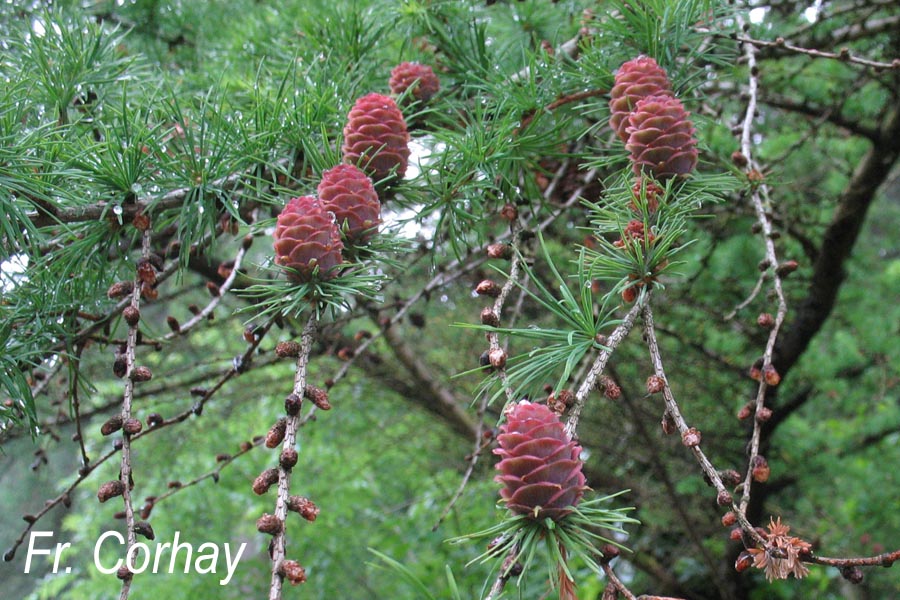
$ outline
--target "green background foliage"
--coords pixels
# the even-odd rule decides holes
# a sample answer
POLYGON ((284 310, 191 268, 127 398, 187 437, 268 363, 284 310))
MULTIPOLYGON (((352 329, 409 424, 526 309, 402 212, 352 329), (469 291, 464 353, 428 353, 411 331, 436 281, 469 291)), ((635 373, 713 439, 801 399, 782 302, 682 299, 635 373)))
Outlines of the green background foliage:
MULTIPOLYGON (((584 292, 580 328, 526 293, 522 301, 508 340, 512 366, 537 347, 564 340, 541 378, 520 374, 521 392, 537 397, 556 383, 567 356, 592 350, 591 327, 608 334, 622 313, 618 295, 628 266, 598 259, 581 245, 606 222, 608 247, 627 212, 628 154, 609 131, 606 95, 545 108, 568 94, 609 88, 616 67, 641 52, 660 60, 692 114, 702 149, 700 171, 688 185, 704 193, 669 213, 673 245, 686 244, 652 295, 669 380, 689 422, 702 430, 704 447, 717 467, 744 470, 750 425, 734 416, 756 393, 745 373, 766 345, 755 316, 776 307, 764 291, 733 318, 725 318, 754 288, 763 254, 744 176, 730 164, 748 72, 730 35, 739 32, 733 12, 716 2, 651 0, 646 2, 386 0, 361 1, 121 1, 0 4, 0 234, 4 267, 0 305, 0 397, 12 400, 0 407, 0 547, 10 546, 23 527, 21 518, 70 485, 80 466, 71 401, 80 398, 86 453, 96 459, 112 447, 98 427, 121 406, 122 383, 111 374, 112 357, 127 328, 118 316, 76 345, 75 336, 116 304, 105 295, 111 283, 132 278, 141 236, 117 212, 146 197, 161 241, 179 240, 180 247, 158 248, 179 269, 141 313, 145 339, 164 336, 167 315, 187 322, 191 304, 204 306, 218 263, 234 256, 244 235, 255 235, 238 287, 271 272, 271 227, 288 197, 312 192, 322 171, 340 162, 341 130, 354 99, 371 91, 386 93, 389 70, 402 59, 435 64, 443 89, 434 103, 408 118, 420 154, 434 154, 385 200, 386 253, 375 264, 385 279, 379 306, 358 300, 327 318, 312 361, 311 381, 320 385, 345 364, 334 356, 361 331, 370 332, 441 273, 463 271, 428 289, 394 328, 427 370, 427 382, 417 378, 391 341, 380 338, 331 391, 332 411, 319 413, 300 430, 293 492, 311 497, 323 510, 315 523, 289 522, 289 552, 307 568, 308 583, 285 591, 287 598, 418 598, 415 587, 368 548, 398 561, 437 598, 451 598, 448 566, 462 598, 478 598, 491 574, 470 562, 484 548, 444 540, 489 527, 500 518, 490 452, 485 451, 455 509, 432 531, 458 486, 474 444, 442 410, 428 382, 437 382, 474 421, 480 390, 503 391, 477 368, 485 340, 475 325, 484 302, 470 291, 485 276, 502 281, 507 264, 476 261, 484 246, 509 230, 497 212, 514 201, 533 227, 552 216, 540 242, 528 242, 530 292, 558 296, 562 279, 578 295, 601 274, 600 292, 584 292), (584 25, 594 30, 575 56, 546 54, 576 36, 584 25), (98 219, 63 218, 100 204, 106 207, 98 219), (37 373, 52 377, 41 394, 31 397, 37 373), (238 224, 234 235, 216 229, 224 217, 238 224), (710 18, 719 36, 693 26, 710 18), (223 180, 237 173, 245 177, 237 190, 223 180), (183 190, 181 202, 166 203, 172 190, 183 190), (566 202, 575 190, 588 204, 566 202), (24 274, 10 267, 27 256, 24 274), (579 330, 578 349, 566 337, 579 330)), ((893 164, 873 188, 868 217, 846 262, 836 305, 772 400, 778 423, 764 449, 773 473, 768 484, 758 488, 757 526, 778 515, 824 556, 874 555, 900 540, 896 463, 900 460, 900 329, 899 185, 893 164)), ((637 508, 619 573, 631 589, 690 598, 888 598, 900 595, 897 569, 867 569, 865 583, 852 588, 835 569, 812 566, 809 579, 766 583, 760 571, 733 573, 735 550, 701 471, 677 438, 660 433, 661 402, 644 391, 652 366, 637 330, 619 347, 607 369, 623 390, 617 402, 593 392, 578 430, 597 495, 631 489, 622 501, 637 508)), ((898 101, 897 69, 874 72, 858 65, 763 49, 754 157, 765 167, 780 255, 802 265, 786 282, 789 324, 805 302, 829 232, 871 147, 890 150, 886 133, 898 101)), ((273 452, 257 446, 212 477, 176 493, 154 508, 151 520, 158 540, 249 544, 230 585, 218 586, 220 575, 160 574, 135 578, 133 598, 240 598, 266 595, 270 565, 255 518, 272 508, 272 496, 253 496, 249 484, 273 459, 273 452)), ((234 454, 282 413, 294 369, 272 357, 275 341, 297 338, 303 316, 274 329, 244 372, 185 422, 141 439, 134 452, 137 502, 215 469, 217 454, 234 454)), ((116 502, 96 503, 96 486, 119 475, 115 456, 35 526, 71 544, 69 574, 23 573, 26 545, 1 569, 5 595, 14 598, 113 598, 121 584, 92 567, 93 544, 103 531, 123 529, 116 502)), ((252 300, 229 293, 211 322, 160 346, 141 346, 138 358, 158 376, 138 389, 134 414, 172 416, 197 404, 189 389, 212 385, 247 347, 242 334, 255 315, 252 300)), ((860 20, 897 18, 885 2, 821 2, 815 24, 803 16, 807 3, 773 2, 745 34, 763 40, 792 35, 829 51, 848 44, 855 55, 886 61, 899 54, 896 26, 849 38, 842 31, 860 20)), ((598 598, 604 583, 576 562, 580 599, 598 598)), ((542 570, 523 579, 522 598, 542 598, 547 576, 542 570)), ((501 400, 489 407, 485 426, 497 425, 501 400)))

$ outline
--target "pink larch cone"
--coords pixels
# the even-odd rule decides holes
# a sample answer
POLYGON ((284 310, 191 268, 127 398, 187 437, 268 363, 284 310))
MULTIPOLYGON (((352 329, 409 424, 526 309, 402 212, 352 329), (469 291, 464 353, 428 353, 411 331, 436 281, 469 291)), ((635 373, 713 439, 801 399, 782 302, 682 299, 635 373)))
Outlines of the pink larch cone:
POLYGON ((317 266, 319 279, 330 279, 336 275, 336 267, 342 263, 343 244, 332 214, 325 210, 317 199, 308 196, 291 199, 278 216, 274 237, 275 263, 288 268, 288 278, 294 281, 306 283, 312 280, 314 272, 317 266))
POLYGON ((396 179, 402 179, 405 174, 410 153, 408 146, 409 136, 406 123, 402 114, 392 98, 376 93, 371 93, 358 99, 348 114, 348 121, 343 131, 344 137, 342 151, 345 162, 358 166, 377 182, 381 181, 393 173, 396 179))
POLYGON ((695 130, 682 104, 678 99, 668 96, 652 96, 640 100, 629 118, 627 149, 631 154, 634 172, 637 176, 645 172, 660 182, 672 177, 688 175, 695 167, 698 159, 697 142, 694 136, 695 130))
POLYGON ((615 76, 614 85, 610 92, 610 125, 622 141, 626 142, 628 138, 626 131, 628 124, 628 117, 641 99, 651 96, 672 95, 671 84, 666 73, 657 63, 654 59, 644 56, 640 56, 622 64, 615 76))
POLYGON ((412 99, 422 102, 428 102, 440 89, 439 81, 431 66, 410 62, 403 62, 392 69, 389 81, 389 86, 393 94, 399 96, 413 86, 411 93, 412 99))
POLYGON ((381 205, 376 191, 369 177, 356 166, 346 164, 337 166, 324 172, 317 189, 318 198, 325 211, 333 213, 338 226, 347 243, 358 245, 365 244, 374 235, 380 222, 381 205))
POLYGON ((509 509, 537 520, 549 518, 557 522, 571 512, 573 507, 577 505, 586 489, 583 471, 583 463, 580 459, 581 447, 569 438, 558 416, 545 405, 522 401, 511 409, 498 437, 499 447, 493 451, 502 458, 496 467, 502 473, 494 478, 503 485, 500 494, 509 509))

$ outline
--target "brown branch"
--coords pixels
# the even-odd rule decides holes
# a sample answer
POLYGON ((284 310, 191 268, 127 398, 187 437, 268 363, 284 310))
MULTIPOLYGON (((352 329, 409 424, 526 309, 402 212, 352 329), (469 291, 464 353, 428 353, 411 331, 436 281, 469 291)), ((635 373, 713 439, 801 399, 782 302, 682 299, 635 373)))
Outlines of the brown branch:
MULTIPOLYGON (((876 61, 853 55, 848 48, 841 48, 838 53, 825 52, 815 49, 800 47, 786 41, 782 38, 778 38, 774 41, 759 40, 745 36, 733 36, 740 43, 762 48, 782 49, 791 52, 808 56, 812 58, 820 58, 836 60, 846 63, 851 63, 878 69, 900 69, 900 58, 896 58, 889 62, 876 61)), ((722 37, 732 37, 724 34, 716 34, 722 37)))
MULTIPOLYGON (((645 340, 649 350, 655 373, 663 382, 663 393, 666 409, 666 415, 675 424, 677 431, 681 434, 683 442, 688 446, 706 476, 721 497, 731 497, 730 492, 726 489, 718 472, 703 451, 699 442, 700 432, 693 430, 687 424, 677 403, 666 376, 654 326, 653 312, 648 301, 643 309, 642 316, 644 323, 645 340), (688 438, 694 435, 698 441, 688 443, 688 438)), ((745 533, 758 543, 764 545, 764 540, 747 519, 744 513, 732 502, 738 522, 745 533)))
POLYGON ((484 600, 495 600, 499 598, 503 592, 505 586, 511 575, 511 571, 515 563, 519 553, 519 549, 518 545, 514 545, 509 551, 503 562, 498 575, 484 600))
MULTIPOLYGON (((279 460, 277 497, 274 516, 283 525, 274 535, 271 547, 272 575, 269 593, 269 600, 280 600, 284 578, 282 565, 286 557, 286 535, 288 506, 292 469, 284 466, 279 460)), ((307 372, 316 324, 316 312, 313 311, 301 333, 300 352, 297 359, 292 393, 299 398, 304 398, 307 385, 307 372)), ((288 415, 282 449, 293 449, 296 444, 296 436, 301 420, 299 414, 288 415)))
MULTIPOLYGON (((120 474, 125 512, 126 536, 125 556, 127 557, 136 541, 134 511, 131 493, 133 483, 131 456, 131 433, 125 430, 132 418, 132 405, 135 381, 144 381, 136 377, 135 353, 140 319, 140 303, 144 280, 139 266, 135 278, 129 306, 135 317, 134 321, 129 321, 125 354, 125 380, 121 416, 123 427, 120 474)), ((142 265, 149 266, 150 247, 152 231, 148 223, 143 232, 141 253, 142 265)), ((128 600, 133 575, 129 572, 124 576, 120 576, 122 583, 119 600, 128 600)))
POLYGON ((896 550, 891 552, 869 557, 841 558, 837 558, 819 557, 812 554, 802 557, 804 562, 836 567, 851 567, 872 566, 891 567, 895 561, 900 560, 900 550, 896 550))
MULTIPOLYGON (((114 215, 128 221, 140 213, 146 213, 151 209, 156 212, 179 207, 188 199, 196 188, 186 187, 170 191, 158 198, 150 197, 126 204, 114 203, 103 201, 92 204, 65 208, 53 205, 43 206, 41 211, 29 214, 30 219, 35 227, 49 226, 64 223, 72 223, 98 220, 102 218, 108 218, 114 207, 119 207, 122 213, 114 215)), ((240 189, 244 180, 249 177, 253 177, 258 167, 254 166, 250 169, 232 174, 212 182, 207 186, 223 192, 236 191, 240 189)), ((275 163, 276 168, 284 168, 289 164, 289 160, 283 159, 275 163)))
MULTIPOLYGON (((757 106, 759 81, 756 60, 756 47, 750 43, 744 43, 744 50, 749 70, 748 93, 748 102, 741 130, 741 151, 747 161, 746 170, 751 186, 750 198, 763 238, 765 253, 765 262, 772 274, 772 285, 777 298, 777 309, 775 319, 770 331, 761 363, 755 406, 755 413, 759 415, 764 407, 769 385, 776 386, 780 381, 774 380, 780 376, 772 365, 773 351, 787 312, 787 307, 782 284, 781 274, 778 268, 778 258, 775 250, 772 224, 769 216, 771 212, 767 186, 762 182, 753 181, 752 176, 759 173, 758 167, 753 158, 752 130, 757 106), (775 373, 770 382, 770 371, 774 369, 775 373)), ((739 512, 742 517, 746 517, 753 479, 753 471, 760 449, 763 421, 755 418, 749 446, 749 460, 743 484, 739 512)), ((756 287, 763 282, 762 275, 756 287)))
POLYGON ((877 140, 879 133, 877 129, 863 124, 856 120, 843 116, 839 107, 835 108, 829 108, 812 105, 805 100, 801 101, 795 101, 785 96, 766 91, 765 95, 760 96, 759 101, 774 108, 804 115, 817 120, 824 120, 839 128, 858 136, 864 137, 872 141, 877 140))
POLYGON ((621 323, 617 326, 604 343, 604 347, 599 353, 576 393, 574 403, 570 410, 565 427, 565 431, 570 437, 574 437, 582 411, 586 403, 587 396, 594 387, 597 379, 603 371, 616 347, 625 339, 632 328, 648 297, 644 297, 637 300, 625 316, 621 323))

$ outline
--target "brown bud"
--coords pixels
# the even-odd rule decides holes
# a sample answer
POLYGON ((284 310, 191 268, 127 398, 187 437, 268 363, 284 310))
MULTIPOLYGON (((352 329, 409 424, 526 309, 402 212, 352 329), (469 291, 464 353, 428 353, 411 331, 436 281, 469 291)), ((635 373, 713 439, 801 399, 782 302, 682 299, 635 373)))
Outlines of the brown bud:
POLYGON ((484 307, 481 313, 481 320, 482 324, 492 327, 499 327, 500 322, 498 316, 491 307, 484 307))
POLYGON ((734 486, 738 484, 742 479, 741 475, 736 470, 732 469, 728 469, 717 472, 724 484, 730 486, 734 486))
POLYGON ((135 522, 133 529, 135 533, 140 535, 144 537, 149 540, 155 540, 155 534, 149 522, 145 520, 135 522))
POLYGON ((700 432, 695 427, 691 427, 682 434, 682 442, 685 446, 689 447, 693 447, 698 446, 701 442, 702 437, 700 432))
POLYGON ((300 344, 294 341, 282 341, 277 344, 275 348, 275 354, 280 358, 294 358, 298 357, 301 351, 301 347, 300 344))
POLYGON ((772 414, 772 410, 767 407, 763 407, 757 411, 756 416, 756 420, 761 423, 767 422, 771 418, 772 414))
POLYGON ((181 329, 180 325, 177 319, 173 316, 169 315, 166 320, 168 326, 172 332, 176 333, 180 333, 181 329))
POLYGON ((507 360, 507 355, 506 351, 501 348, 496 348, 489 351, 488 355, 491 366, 497 369, 501 369, 505 367, 507 360))
POLYGON ((735 565, 735 570, 740 573, 748 569, 753 563, 753 556, 748 552, 745 551, 740 554, 736 560, 735 565))
POLYGON ((722 490, 717 493, 716 501, 719 506, 727 506, 732 504, 733 500, 731 493, 726 490, 722 490))
POLYGON ((280 466, 287 471, 289 471, 298 463, 298 453, 296 449, 292 448, 284 448, 280 456, 279 461, 280 466))
POLYGON ((152 264, 146 259, 141 258, 137 264, 137 275, 141 282, 152 286, 157 282, 156 271, 152 264))
POLYGON ((736 514, 732 511, 727 511, 721 518, 721 522, 724 527, 731 527, 737 522, 737 518, 736 514))
POLYGON ((748 371, 749 377, 755 381, 762 381, 762 372, 759 366, 754 364, 748 371))
POLYGON ((657 375, 652 375, 647 378, 646 387, 648 394, 654 394, 659 393, 663 391, 665 387, 665 380, 661 377, 657 375))
POLYGON ((661 425, 663 432, 667 435, 671 435, 677 431, 677 427, 675 422, 671 415, 667 412, 665 412, 661 421, 661 425))
POLYGON ((796 271, 799 265, 796 260, 789 260, 781 263, 776 269, 776 273, 779 277, 783 278, 795 271, 796 271))
POLYGON ((141 211, 138 211, 134 216, 132 220, 132 225, 137 229, 141 231, 145 231, 150 227, 151 223, 150 217, 141 211))
POLYGON ((257 529, 259 532, 269 534, 274 536, 280 533, 283 528, 283 523, 276 516, 266 513, 257 520, 257 529))
POLYGON ((741 541, 743 537, 743 533, 740 527, 732 528, 729 534, 729 539, 733 541, 741 541))
POLYGON ((274 468, 270 468, 261 472, 259 476, 253 481, 252 488, 253 492, 258 495, 262 495, 266 493, 270 487, 278 482, 279 478, 278 470, 274 468))
POLYGON ((512 255, 512 248, 510 245, 503 243, 494 243, 487 246, 487 256, 492 259, 499 259, 508 260, 512 255))
POLYGON ((308 384, 304 390, 304 396, 311 401, 321 410, 330 410, 331 406, 328 397, 328 392, 322 389, 308 384))
POLYGON ((306 582, 306 575, 305 570, 296 560, 283 560, 279 568, 279 573, 292 585, 297 585, 306 582))
POLYGON ((769 478, 770 474, 770 468, 766 459, 761 456, 755 456, 752 462, 752 468, 751 473, 753 480, 762 483, 766 482, 769 478))
POLYGON ((118 568, 116 574, 117 578, 123 581, 127 581, 132 579, 133 575, 132 571, 127 566, 123 564, 122 566, 118 568))
POLYGON ((339 359, 344 361, 348 361, 352 359, 354 355, 354 350, 349 347, 343 347, 338 350, 337 355, 339 359))
POLYGON ((127 306, 122 313, 124 319, 129 326, 134 327, 139 323, 141 317, 139 309, 132 306, 127 306))
POLYGON ((134 367, 130 375, 130 379, 135 382, 142 382, 149 381, 152 377, 152 373, 148 367, 144 366, 138 366, 134 367))
POLYGON ((116 415, 109 418, 101 427, 101 433, 103 436, 107 436, 118 431, 122 428, 123 422, 121 415, 116 415))
POLYGON ((253 448, 253 444, 252 443, 247 441, 244 441, 239 444, 239 450, 242 452, 246 452, 252 449, 253 448))
POLYGON ((741 151, 736 151, 731 154, 731 159, 734 165, 740 168, 743 168, 747 166, 749 162, 747 158, 741 151))
POLYGON ((356 342, 360 342, 364 339, 372 338, 371 332, 364 330, 358 330, 354 335, 354 339, 356 342))
POLYGON ((305 519, 311 522, 316 520, 320 510, 312 501, 307 498, 299 496, 290 496, 287 503, 288 510, 298 513, 305 519))
POLYGON ((231 274, 234 268, 235 260, 229 260, 223 262, 219 264, 217 269, 217 273, 223 280, 228 278, 231 274))
POLYGON ((299 413, 302 403, 302 398, 298 395, 292 393, 286 397, 285 402, 285 410, 288 415, 293 416, 297 415, 299 413))
POLYGON ((740 420, 745 420, 751 416, 754 412, 755 404, 753 403, 746 403, 738 412, 736 417, 740 420))
POLYGON ((154 286, 150 284, 145 281, 141 281, 141 297, 145 300, 155 300, 159 297, 159 293, 154 286))
POLYGON ((216 297, 220 296, 221 292, 220 287, 215 283, 211 281, 206 282, 206 287, 209 293, 212 297, 216 297))
POLYGON ((501 218, 510 222, 515 221, 518 216, 518 210, 514 205, 510 203, 506 203, 500 210, 500 214, 501 218))
POLYGON ((216 455, 215 459, 217 463, 225 462, 231 460, 232 458, 233 457, 229 454, 225 453, 220 453, 216 455))
MULTIPOLYGON (((864 575, 861 569, 855 566, 844 566, 840 568, 841 576, 852 584, 857 585, 863 582, 864 575)), ((842 54, 845 49, 842 49, 842 54)))
POLYGON ((607 376, 601 376, 599 383, 600 387, 602 387, 604 391, 604 395, 611 400, 618 400, 621 396, 621 389, 611 377, 607 376))
POLYGON ((495 298, 499 296, 501 292, 501 287, 495 282, 491 280, 485 279, 478 284, 475 289, 476 294, 495 298))
POLYGON ((621 293, 621 296, 624 302, 629 304, 634 302, 636 300, 638 293, 637 286, 633 285, 623 289, 621 293))
POLYGON ((763 376, 767 385, 772 386, 777 386, 781 380, 780 376, 777 371, 773 365, 769 364, 764 367, 763 372, 763 376))
POLYGON ((98 490, 98 500, 103 503, 112 498, 123 494, 125 490, 125 486, 123 482, 119 480, 114 480, 101 484, 98 490))
POLYGON ((117 299, 122 298, 131 294, 134 288, 134 283, 131 281, 122 281, 114 283, 108 290, 107 293, 108 298, 113 299, 117 299))
POLYGON ((243 238, 242 243, 242 247, 245 251, 249 249, 251 246, 253 242, 253 236, 248 234, 243 238))
POLYGON ((761 327, 768 329, 771 329, 775 324, 775 320, 772 314, 768 313, 760 313, 757 318, 757 324, 761 327))
POLYGON ((286 433, 287 421, 286 419, 282 417, 277 420, 272 426, 268 432, 265 439, 265 444, 267 448, 274 448, 281 444, 284 439, 286 433))
POLYGON ((177 480, 172 480, 174 481, 169 481, 167 484, 167 488, 172 489, 178 489, 182 487, 182 483, 181 482, 177 480))
POLYGON ((139 419, 133 418, 129 418, 124 421, 122 428, 125 434, 129 435, 133 435, 139 433, 142 429, 142 423, 139 419))
POLYGON ((611 544, 605 544, 600 549, 602 557, 602 562, 607 563, 621 554, 619 548, 611 544))
POLYGON ((151 413, 147 418, 147 423, 148 427, 152 428, 161 425, 164 421, 163 417, 157 413, 151 413))

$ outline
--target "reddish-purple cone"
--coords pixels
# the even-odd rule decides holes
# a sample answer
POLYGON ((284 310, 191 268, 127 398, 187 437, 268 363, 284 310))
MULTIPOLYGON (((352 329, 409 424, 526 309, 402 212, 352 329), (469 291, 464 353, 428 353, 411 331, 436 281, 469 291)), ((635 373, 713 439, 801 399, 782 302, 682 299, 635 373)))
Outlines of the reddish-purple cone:
POLYGON ((502 473, 494 478, 503 485, 500 494, 509 509, 537 520, 549 518, 557 522, 571 512, 573 507, 578 504, 586 488, 584 475, 582 471, 583 463, 580 459, 581 447, 569 438, 558 416, 545 405, 522 401, 511 409, 497 439, 500 447, 493 451, 502 458, 496 467, 502 473))
POLYGON ((666 73, 657 63, 654 59, 644 56, 640 56, 622 64, 615 76, 614 85, 610 92, 610 124, 620 139, 625 143, 629 139, 626 130, 628 124, 628 117, 641 99, 651 96, 672 96, 671 84, 666 73))
POLYGON ((429 101, 440 89, 439 80, 430 66, 412 62, 403 62, 392 69, 389 81, 391 92, 396 95, 401 95, 414 85, 411 92, 412 98, 423 103, 429 101))
POLYGON ((406 123, 402 114, 393 99, 377 93, 371 93, 358 99, 348 114, 348 121, 343 131, 344 138, 342 149, 344 161, 360 167, 377 182, 383 180, 393 172, 397 179, 402 179, 405 174, 410 153, 408 146, 409 136, 406 123))
POLYGON ((340 238, 340 234, 331 214, 325 210, 317 199, 307 196, 291 199, 278 216, 274 237, 275 263, 288 268, 288 277, 294 281, 305 283, 311 280, 317 266, 319 279, 330 279, 336 275, 336 267, 342 263, 341 252, 344 246, 340 238))
POLYGON ((682 104, 678 99, 668 96, 652 96, 639 101, 629 118, 627 149, 630 151, 635 174, 647 173, 660 181, 676 176, 688 175, 695 167, 698 159, 698 153, 694 136, 695 130, 682 104))
POLYGON ((334 214, 336 222, 346 242, 357 245, 366 243, 372 236, 380 222, 381 203, 369 177, 354 165, 339 165, 324 172, 317 189, 319 200, 325 210, 334 214))

